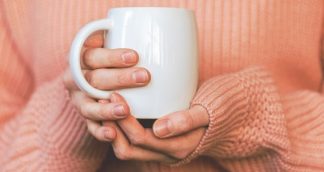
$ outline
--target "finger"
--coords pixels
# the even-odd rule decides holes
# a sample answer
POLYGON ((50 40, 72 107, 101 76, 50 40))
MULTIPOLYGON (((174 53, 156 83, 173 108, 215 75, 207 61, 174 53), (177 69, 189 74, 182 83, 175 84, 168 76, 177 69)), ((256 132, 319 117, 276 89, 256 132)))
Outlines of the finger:
MULTIPOLYGON (((140 124, 133 116, 129 115, 127 118, 117 121, 118 124, 129 140, 131 144, 136 146, 141 147, 166 154, 176 159, 182 159, 189 155, 197 146, 204 132, 204 128, 200 128, 189 133, 187 133, 177 137, 162 139, 157 138, 153 133, 151 129, 144 129, 140 124)), ((116 93, 113 93, 111 97, 111 102, 117 102, 126 103, 123 97, 116 93)))
MULTIPOLYGON (((147 132, 136 119, 131 115, 130 114, 127 118, 120 120, 117 123, 122 131, 124 132, 129 140, 133 145, 144 146, 147 144, 146 138, 147 139, 151 140, 152 139, 147 137, 147 132)), ((116 92, 112 94, 110 98, 111 102, 127 104, 126 100, 120 95, 116 92)))
POLYGON ((67 70, 66 70, 63 76, 63 80, 65 87, 69 90, 79 90, 78 86, 76 85, 74 81, 71 73, 69 69, 67 70))
POLYGON ((146 69, 137 67, 131 67, 133 68, 119 69, 98 69, 91 71, 89 71, 85 73, 85 77, 90 84, 94 87, 99 89, 106 90, 136 87, 143 86, 149 83, 150 79, 150 75, 148 71, 146 69))
POLYGON ((158 152, 171 156, 176 159, 182 159, 189 155, 194 149, 198 144, 202 135, 202 129, 192 131, 192 132, 176 137, 164 139, 157 138, 154 134, 151 129, 144 129, 138 122, 135 118, 130 115, 130 116, 122 120, 116 121, 129 140, 131 144, 140 147, 153 151, 158 152))
POLYGON ((104 43, 104 33, 105 35, 104 31, 98 31, 94 33, 90 36, 89 36, 87 40, 85 41, 84 46, 89 47, 95 48, 96 47, 103 47, 104 43))
MULTIPOLYGON (((81 50, 81 57, 83 57, 85 53, 88 49, 97 48, 102 48, 104 45, 104 31, 98 31, 94 33, 85 41, 84 45, 81 50)), ((83 60, 81 59, 80 61, 82 70, 83 69, 89 69, 89 67, 88 66, 84 64, 83 60)))
POLYGON ((96 48, 87 48, 89 49, 85 49, 83 57, 83 62, 86 67, 93 69, 103 68, 114 67, 127 67, 135 65, 138 61, 138 55, 134 50, 122 48, 116 49, 96 48))
POLYGON ((116 126, 115 125, 115 129, 117 134, 116 139, 112 142, 112 146, 114 151, 117 158, 121 160, 130 160, 149 161, 155 161, 169 163, 174 162, 174 159, 166 155, 148 150, 135 146, 131 145, 126 138, 121 130, 116 126))
POLYGON ((197 129, 179 136, 176 136, 171 138, 161 139, 156 137, 151 129, 144 129, 146 130, 145 135, 144 134, 145 138, 139 141, 144 141, 138 145, 148 149, 160 152, 168 155, 176 159, 180 160, 185 158, 191 154, 195 149, 198 145, 206 129, 202 128, 197 129))
POLYGON ((184 134, 183 135, 170 138, 162 139, 156 137, 151 129, 144 129, 138 122, 135 118, 130 115, 126 118, 122 120, 116 121, 129 140, 132 145, 143 148, 148 149, 155 152, 159 152, 170 156, 177 160, 185 158, 197 147, 202 136, 203 136, 204 131, 203 127, 184 134))
POLYGON ((109 142, 115 139, 116 137, 116 132, 114 128, 108 125, 102 126, 101 126, 99 122, 94 121, 90 120, 86 120, 87 125, 88 129, 89 132, 97 139, 101 141, 107 141, 109 142))
MULTIPOLYGON (((131 138, 127 137, 131 140, 135 140, 141 137, 136 137, 139 136, 143 136, 145 130, 140 124, 133 116, 129 115, 127 118, 118 121, 118 124, 125 133, 129 135, 127 136, 133 137, 131 138)), ((110 99, 112 103, 119 103, 127 105, 127 103, 125 99, 119 94, 115 92, 113 94, 112 92, 110 99)))
POLYGON ((154 134, 158 137, 163 138, 170 137, 182 134, 198 128, 207 126, 209 122, 209 119, 207 111, 202 107, 198 105, 197 105, 195 106, 194 106, 188 110, 176 112, 168 115, 160 119, 159 119, 154 123, 153 128, 154 134))
POLYGON ((84 57, 83 59, 85 52, 90 48, 88 47, 84 47, 86 46, 82 47, 81 52, 81 56, 82 58, 80 60, 81 69, 88 69, 86 70, 92 69, 84 63, 84 57))
POLYGON ((119 93, 115 92, 113 92, 110 97, 110 101, 113 102, 118 103, 122 103, 127 104, 127 101, 123 98, 125 97, 122 97, 119 93))
MULTIPOLYGON (((77 85, 74 78, 73 77, 70 69, 69 69, 64 73, 63 78, 63 80, 65 85, 68 90, 80 90, 80 89, 77 85)), ((90 70, 82 70, 83 75, 87 75, 85 74, 90 70)))
MULTIPOLYGON (((101 99, 97 101, 102 104, 107 104, 111 103, 110 99, 101 99)), ((102 125, 105 126, 111 126, 113 122, 114 123, 115 122, 111 121, 107 120, 109 121, 102 121, 102 125)))
POLYGON ((74 100, 74 104, 77 106, 80 111, 82 116, 87 119, 94 120, 116 120, 124 118, 129 114, 129 109, 125 104, 117 103, 111 103, 107 104, 99 103, 90 98, 83 93, 83 92, 79 91, 72 94, 72 100, 74 100))

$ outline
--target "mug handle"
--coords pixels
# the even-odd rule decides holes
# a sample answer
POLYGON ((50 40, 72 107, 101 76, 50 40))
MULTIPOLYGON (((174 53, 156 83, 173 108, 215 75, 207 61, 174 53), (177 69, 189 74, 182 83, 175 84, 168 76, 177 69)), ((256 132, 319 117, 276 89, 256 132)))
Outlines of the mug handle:
POLYGON ((70 69, 73 77, 77 85, 81 90, 86 92, 87 93, 91 96, 95 98, 102 99, 106 99, 110 97, 111 91, 103 91, 95 88, 88 83, 83 74, 81 68, 80 58, 81 50, 83 46, 84 43, 89 36, 96 31, 101 30, 108 30, 112 28, 112 21, 109 19, 100 19, 102 20, 97 20, 89 23, 84 26, 77 34, 75 38, 72 43, 69 57, 70 69))

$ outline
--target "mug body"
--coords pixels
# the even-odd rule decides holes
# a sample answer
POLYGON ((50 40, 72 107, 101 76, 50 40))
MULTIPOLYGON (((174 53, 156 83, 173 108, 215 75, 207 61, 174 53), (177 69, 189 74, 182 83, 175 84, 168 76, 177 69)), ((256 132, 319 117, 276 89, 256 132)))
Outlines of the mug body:
POLYGON ((195 18, 193 12, 189 10, 177 8, 136 7, 129 7, 125 8, 117 8, 109 10, 108 17, 111 21, 112 27, 108 32, 105 41, 105 47, 110 49, 115 48, 128 48, 136 50, 139 55, 139 62, 137 66, 146 68, 150 71, 151 77, 150 83, 146 86, 139 88, 122 89, 117 91, 127 100, 132 113, 136 118, 149 119, 153 119, 158 118, 169 113, 189 108, 192 99, 197 89, 198 75, 198 59, 197 34, 195 18))

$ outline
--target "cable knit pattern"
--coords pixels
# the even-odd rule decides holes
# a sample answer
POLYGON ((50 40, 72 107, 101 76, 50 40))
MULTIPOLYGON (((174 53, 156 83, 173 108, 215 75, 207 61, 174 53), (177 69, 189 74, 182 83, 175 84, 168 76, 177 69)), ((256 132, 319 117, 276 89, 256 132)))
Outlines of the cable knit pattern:
POLYGON ((84 0, 80 1, 64 0, 55 1, 33 0, 0 0, 0 171, 48 171, 52 172, 89 171, 115 171, 119 172, 130 171, 153 172, 195 172, 236 171, 240 172, 279 171, 297 172, 302 171, 324 171, 324 97, 318 92, 322 81, 322 73, 319 56, 321 39, 323 32, 324 0, 240 0, 236 1, 222 0, 133 0, 116 1, 112 0, 84 0), (199 89, 192 103, 205 107, 209 113, 210 123, 197 148, 189 156, 172 167, 152 162, 122 161, 111 158, 110 145, 95 140, 87 131, 83 120, 71 103, 61 80, 63 73, 67 66, 67 58, 71 42, 78 30, 88 22, 105 17, 110 8, 126 6, 149 6, 180 7, 194 10, 197 19, 199 51, 199 89))

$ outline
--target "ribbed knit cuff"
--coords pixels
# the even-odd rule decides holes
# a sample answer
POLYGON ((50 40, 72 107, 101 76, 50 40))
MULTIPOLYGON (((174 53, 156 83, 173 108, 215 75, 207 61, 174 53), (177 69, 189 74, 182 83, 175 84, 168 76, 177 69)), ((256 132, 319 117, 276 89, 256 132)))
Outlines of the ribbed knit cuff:
POLYGON ((176 166, 188 163, 189 162, 204 152, 213 144, 213 141, 221 137, 231 128, 225 128, 231 121, 226 113, 245 113, 247 105, 246 100, 244 96, 244 92, 243 88, 240 84, 238 79, 232 74, 227 74, 210 79, 201 86, 191 104, 191 106, 196 105, 200 105, 208 110, 209 116, 209 126, 196 149, 188 157, 174 165, 176 166), (233 109, 229 111, 229 107, 233 107, 233 109))
POLYGON ((5 161, 8 168, 23 167, 31 171, 95 171, 100 165, 108 150, 109 144, 97 141, 87 130, 84 120, 74 107, 69 98, 68 92, 64 86, 61 76, 54 80, 44 84, 36 88, 30 100, 23 111, 10 123, 8 123, 7 128, 3 135, 14 136, 11 141, 7 142, 11 144, 13 157, 18 153, 17 157, 26 160, 21 162, 9 157, 5 161))
POLYGON ((108 143, 101 142, 94 138, 88 131, 83 117, 79 113, 71 101, 68 91, 63 84, 62 77, 59 77, 57 80, 44 87, 38 93, 39 98, 36 102, 44 104, 42 107, 36 110, 35 114, 40 115, 44 115, 42 118, 38 117, 38 120, 43 120, 40 124, 39 128, 40 135, 43 135, 42 141, 47 142, 43 147, 43 151, 44 151, 52 156, 48 156, 46 167, 48 171, 55 171, 55 169, 63 169, 62 165, 66 171, 73 169, 79 171, 93 171, 100 166, 101 162, 106 155, 109 145, 108 143))
MULTIPOLYGON (((268 86, 272 82, 267 72, 266 73, 262 67, 254 67, 239 72, 215 77, 209 80, 202 85, 198 91, 197 94, 192 102, 192 105, 200 105, 208 110, 210 123, 205 133, 196 149, 188 157, 174 165, 176 166, 187 163, 196 157, 203 154, 204 155, 222 158, 231 156, 235 156, 236 151, 232 151, 233 148, 231 148, 233 140, 238 139, 239 135, 238 128, 243 128, 243 123, 249 120, 248 115, 253 111, 256 104, 262 104, 263 94, 267 94, 267 92, 274 92, 273 88, 268 86)), ((248 147, 247 150, 237 150, 237 154, 248 154, 249 152, 248 147)), ((263 131, 256 131, 262 134, 263 131)))

